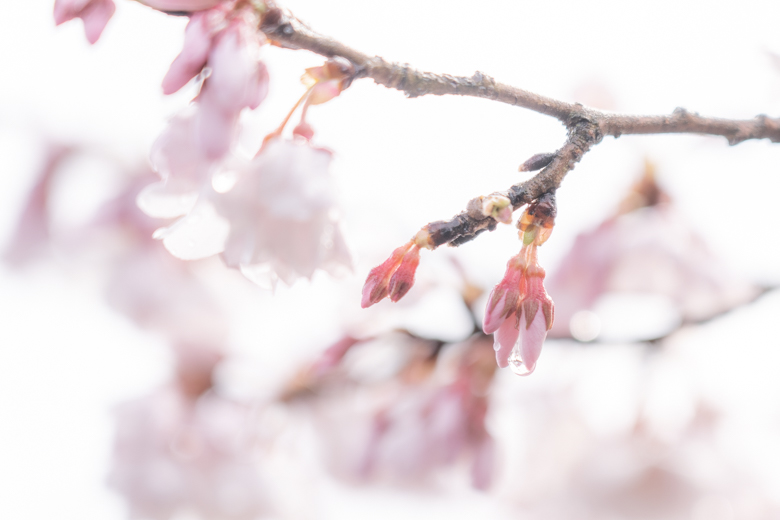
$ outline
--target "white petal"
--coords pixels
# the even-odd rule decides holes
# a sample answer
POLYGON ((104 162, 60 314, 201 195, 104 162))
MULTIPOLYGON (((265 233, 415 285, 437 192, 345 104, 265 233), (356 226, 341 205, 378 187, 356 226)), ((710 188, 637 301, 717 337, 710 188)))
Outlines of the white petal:
POLYGON ((193 260, 208 257, 223 251, 229 232, 229 222, 223 217, 218 215, 210 201, 201 199, 189 214, 182 218, 159 234, 157 238, 162 238, 164 245, 172 255, 185 260, 193 260))

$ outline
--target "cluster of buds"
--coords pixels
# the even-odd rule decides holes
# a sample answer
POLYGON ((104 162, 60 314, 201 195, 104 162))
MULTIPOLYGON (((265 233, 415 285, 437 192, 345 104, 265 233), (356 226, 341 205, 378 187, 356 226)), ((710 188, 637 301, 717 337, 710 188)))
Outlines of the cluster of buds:
POLYGON ((512 371, 519 375, 527 375, 533 372, 548 330, 553 326, 554 306, 543 285, 545 271, 538 263, 537 248, 547 240, 551 234, 556 213, 555 196, 548 193, 529 205, 518 221, 519 235, 523 243, 520 253, 509 260, 504 278, 492 291, 488 301, 482 328, 486 334, 494 334, 494 346, 498 365, 502 368, 509 366, 512 371))
POLYGON ((420 259, 419 253, 421 248, 432 249, 429 232, 424 227, 409 242, 394 250, 390 257, 383 263, 370 271, 363 288, 361 306, 366 308, 388 297, 395 303, 399 300, 413 287, 416 270, 420 259))

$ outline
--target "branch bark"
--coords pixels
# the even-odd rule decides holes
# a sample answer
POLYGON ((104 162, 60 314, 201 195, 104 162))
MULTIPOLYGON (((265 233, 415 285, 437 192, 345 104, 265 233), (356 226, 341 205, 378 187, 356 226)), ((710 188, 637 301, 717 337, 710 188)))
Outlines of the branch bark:
MULTIPOLYGON (((704 117, 682 108, 676 108, 672 114, 651 116, 613 114, 554 99, 501 83, 478 71, 469 77, 424 72, 405 64, 393 63, 376 56, 372 57, 329 37, 317 33, 293 16, 267 2, 268 8, 261 17, 260 30, 275 44, 286 48, 307 50, 329 58, 338 57, 348 59, 356 68, 356 78, 372 78, 375 83, 404 92, 410 98, 428 95, 457 95, 484 98, 524 108, 556 118, 568 129, 568 137, 550 164, 529 180, 499 193, 508 197, 516 209, 547 192, 557 190, 565 176, 591 147, 608 135, 616 138, 625 134, 664 134, 673 133, 724 136, 731 146, 752 139, 768 139, 773 142, 780 142, 780 119, 761 115, 749 120, 736 120, 704 117)), ((456 246, 471 240, 484 230, 494 230, 498 222, 480 212, 482 196, 469 201, 466 210, 447 221, 432 222, 425 227, 430 232, 433 248, 445 244, 456 246)))

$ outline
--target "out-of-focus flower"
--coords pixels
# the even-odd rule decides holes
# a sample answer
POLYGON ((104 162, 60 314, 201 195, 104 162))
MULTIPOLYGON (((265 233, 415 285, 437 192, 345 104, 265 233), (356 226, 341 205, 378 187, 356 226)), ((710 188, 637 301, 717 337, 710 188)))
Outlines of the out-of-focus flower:
POLYGON ((518 222, 523 246, 520 253, 509 260, 504 278, 491 292, 484 317, 483 329, 486 334, 494 333, 497 364, 502 368, 509 366, 517 375, 529 375, 534 371, 547 332, 552 326, 554 315, 554 306, 543 285, 545 273, 538 263, 537 247, 546 241, 551 232, 555 216, 555 206, 554 195, 545 195, 530 205, 524 212, 518 222))
POLYGON ((568 337, 577 332, 575 317, 594 308, 601 296, 612 293, 652 294, 664 297, 677 309, 683 323, 703 320, 751 300, 758 292, 757 288, 738 277, 713 255, 702 239, 687 224, 684 216, 677 211, 670 198, 656 182, 653 164, 647 163, 644 174, 635 184, 620 204, 618 211, 593 230, 580 234, 549 281, 548 290, 556 298, 558 318, 550 334, 556 337, 568 337))
POLYGON ((225 11, 221 9, 212 9, 202 12, 193 13, 185 30, 184 42, 182 50, 172 63, 162 82, 163 94, 171 94, 179 90, 188 82, 201 72, 207 62, 212 45, 213 36, 225 25, 225 11))
POLYGON ((92 45, 98 40, 109 20, 114 13, 116 8, 113 0, 55 0, 54 9, 54 15, 55 23, 59 25, 75 18, 81 18, 84 24, 85 33, 88 40, 92 45))
POLYGON ((204 69, 205 79, 197 100, 198 106, 198 147, 209 160, 218 160, 226 154, 235 140, 239 115, 244 108, 255 109, 267 95, 269 78, 266 67, 258 57, 259 48, 263 41, 256 28, 257 24, 256 15, 252 9, 236 9, 232 2, 227 2, 210 9, 193 13, 186 29, 183 49, 173 62, 162 83, 165 95, 176 92, 204 69))
POLYGON ((278 138, 268 141, 251 163, 241 172, 235 186, 228 192, 215 197, 216 210, 230 223, 230 229, 223 255, 227 265, 240 268, 247 277, 261 284, 274 283, 278 277, 289 285, 300 277, 310 278, 317 268, 334 273, 351 266, 351 259, 341 232, 336 213, 336 201, 331 177, 328 171, 332 152, 303 143, 278 138))
POLYGON ((479 489, 489 488, 493 474, 493 441, 485 426, 489 391, 495 371, 490 344, 485 336, 478 335, 463 344, 440 366, 440 342, 394 333, 377 339, 360 342, 350 339, 340 341, 323 354, 323 358, 298 375, 282 397, 288 400, 297 399, 308 403, 321 437, 326 464, 336 476, 351 482, 372 482, 403 486, 417 486, 435 483, 438 475, 460 462, 467 462, 470 468, 472 486, 479 489), (360 367, 377 359, 387 359, 388 354, 397 356, 397 367, 390 376, 363 375, 360 367), (339 359, 338 364, 333 364, 334 355, 339 359))
POLYGON ((267 95, 269 78, 266 67, 257 57, 260 41, 255 27, 245 17, 237 17, 230 21, 227 27, 214 37, 207 63, 212 72, 205 81, 197 100, 201 108, 200 139, 206 156, 213 159, 222 157, 228 151, 236 136, 238 117, 244 108, 256 109, 267 95))
POLYGON ((49 212, 49 192, 56 173, 64 161, 68 159, 75 151, 72 147, 61 145, 53 145, 48 151, 37 180, 30 193, 12 238, 5 248, 2 255, 3 260, 14 266, 23 266, 36 257, 50 245, 49 212))
POLYGON ((214 174, 219 171, 223 163, 208 158, 199 145, 198 128, 202 124, 197 104, 193 104, 173 118, 163 132, 152 145, 150 156, 152 166, 161 178, 160 182, 149 185, 138 194, 138 206, 148 215, 159 218, 170 218, 183 215, 191 211, 204 186, 210 186, 214 174))
POLYGON ((176 383, 144 397, 119 406, 116 412, 117 428, 113 463, 108 480, 110 485, 124 496, 133 517, 166 520, 177 514, 187 512, 201 519, 252 520, 269 512, 270 506, 267 489, 257 464, 248 427, 249 408, 228 400, 211 390, 213 369, 221 357, 217 351, 181 346, 176 351, 178 359, 176 383))

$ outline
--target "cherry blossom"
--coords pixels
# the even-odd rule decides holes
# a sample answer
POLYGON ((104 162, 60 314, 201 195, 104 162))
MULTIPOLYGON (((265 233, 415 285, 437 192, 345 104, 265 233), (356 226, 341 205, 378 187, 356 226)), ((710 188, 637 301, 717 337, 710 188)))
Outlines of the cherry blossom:
POLYGON ((238 17, 230 21, 227 27, 214 38, 207 63, 211 71, 210 75, 205 81, 197 100, 201 108, 200 141, 207 157, 214 159, 222 157, 230 148, 236 137, 238 118, 244 108, 256 109, 268 93, 268 74, 265 66, 257 57, 260 41, 254 28, 245 17, 238 17))
POLYGON ((485 490, 491 485, 494 465, 493 440, 485 424, 488 408, 487 397, 495 370, 489 342, 480 335, 459 346, 457 354, 447 360, 447 368, 442 367, 433 342, 404 334, 390 333, 375 339, 361 341, 346 337, 325 351, 322 357, 297 375, 282 396, 288 402, 297 399, 308 404, 319 433, 326 465, 335 476, 350 482, 370 482, 400 486, 434 484, 443 471, 461 462, 468 462, 472 486, 485 490), (389 378, 360 373, 360 366, 376 356, 386 360, 388 355, 397 356, 398 367, 389 378))
POLYGON ((212 373, 221 356, 218 351, 181 345, 176 350, 178 361, 175 382, 146 396, 120 405, 116 411, 117 429, 113 463, 108 479, 109 485, 124 496, 133 517, 164 520, 187 511, 202 519, 251 520, 268 513, 271 507, 265 482, 254 457, 251 437, 248 433, 249 408, 221 396, 212 389, 212 373))
POLYGON ((227 265, 239 268, 250 278, 264 285, 273 285, 278 278, 289 284, 299 277, 310 278, 317 268, 334 273, 351 268, 351 260, 337 218, 335 190, 328 170, 332 155, 330 151, 300 142, 277 138, 269 140, 255 158, 241 171, 234 187, 228 192, 215 197, 216 211, 230 223, 230 229, 223 255, 227 265))
POLYGON ((602 296, 613 293, 653 294, 667 299, 685 322, 704 320, 750 300, 759 290, 735 273, 711 251, 703 239, 693 228, 671 198, 656 181, 652 164, 648 163, 643 174, 629 190, 616 211, 595 228, 580 234, 549 281, 549 291, 557 300, 559 318, 550 333, 556 337, 569 337, 576 327, 572 319, 582 311, 590 313, 602 296))

